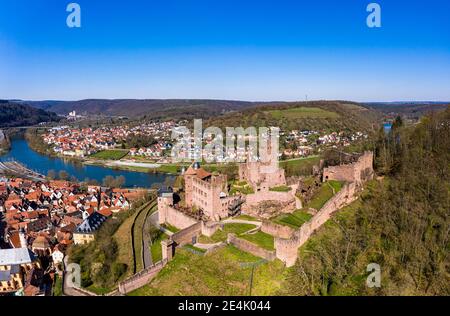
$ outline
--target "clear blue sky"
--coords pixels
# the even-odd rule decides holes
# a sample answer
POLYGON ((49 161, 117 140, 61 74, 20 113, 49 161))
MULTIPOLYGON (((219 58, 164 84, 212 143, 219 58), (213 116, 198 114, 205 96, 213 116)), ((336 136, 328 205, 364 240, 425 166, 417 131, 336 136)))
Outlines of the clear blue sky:
POLYGON ((450 0, 411 1, 401 0, 368 1, 356 0, 289 1, 285 0, 133 0, 125 1, 77 0, 81 7, 82 26, 79 30, 66 27, 66 5, 72 1, 58 0, 0 0, 0 98, 73 100, 87 98, 201 98, 259 100, 304 100, 306 95, 311 99, 345 99, 359 101, 424 100, 450 100, 450 0), (372 30, 366 26, 366 5, 371 2, 378 2, 382 8, 382 28, 372 30))

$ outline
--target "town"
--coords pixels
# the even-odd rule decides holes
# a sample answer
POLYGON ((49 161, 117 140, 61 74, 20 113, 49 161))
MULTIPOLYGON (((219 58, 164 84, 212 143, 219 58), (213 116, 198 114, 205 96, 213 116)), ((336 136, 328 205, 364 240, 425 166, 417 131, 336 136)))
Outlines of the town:
MULTIPOLYGON (((173 163, 170 150, 174 144, 175 139, 171 139, 172 132, 187 122, 164 121, 139 124, 133 127, 126 125, 110 127, 84 128, 79 129, 66 126, 61 126, 52 128, 42 135, 43 141, 52 147, 53 152, 63 156, 83 158, 88 157, 94 158, 100 156, 95 154, 99 152, 105 152, 117 150, 124 150, 116 156, 111 155, 110 159, 136 160, 142 162, 173 163), (135 143, 130 138, 138 138, 144 136, 147 141, 143 146, 134 147, 135 143)), ((280 146, 282 150, 279 156, 283 159, 305 157, 322 152, 328 148, 348 147, 352 144, 366 140, 368 135, 362 132, 335 131, 331 132, 311 130, 292 130, 290 131, 280 131, 280 146)), ((190 151, 186 151, 184 158, 190 160, 198 158, 198 148, 194 148, 190 151)), ((207 144, 212 143, 212 138, 206 136, 203 141, 207 144)), ((193 137, 187 142, 194 144, 193 137)), ((211 159, 203 154, 202 159, 211 159)), ((249 154, 243 151, 243 155, 249 154)))
POLYGON ((62 276, 64 256, 67 248, 74 244, 85 244, 93 240, 96 232, 105 220, 131 208, 136 201, 144 197, 145 192, 137 190, 103 188, 98 186, 87 186, 83 187, 76 183, 58 180, 39 182, 17 178, 0 178, 0 211, 1 223, 0 230, 1 238, 0 243, 9 249, 0 249, 0 293, 12 293, 29 296, 50 295, 54 279, 62 276))

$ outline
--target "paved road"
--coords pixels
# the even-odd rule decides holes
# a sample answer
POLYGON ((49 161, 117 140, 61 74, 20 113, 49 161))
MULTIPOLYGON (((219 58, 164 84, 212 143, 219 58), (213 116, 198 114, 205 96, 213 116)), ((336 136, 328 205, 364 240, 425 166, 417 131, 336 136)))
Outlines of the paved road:
POLYGON ((144 269, 149 267, 153 265, 153 263, 150 248, 150 243, 148 239, 149 238, 145 238, 145 232, 146 228, 151 226, 154 225, 159 226, 158 223, 158 212, 156 211, 151 214, 147 217, 143 226, 143 232, 142 230, 143 238, 143 251, 144 269))

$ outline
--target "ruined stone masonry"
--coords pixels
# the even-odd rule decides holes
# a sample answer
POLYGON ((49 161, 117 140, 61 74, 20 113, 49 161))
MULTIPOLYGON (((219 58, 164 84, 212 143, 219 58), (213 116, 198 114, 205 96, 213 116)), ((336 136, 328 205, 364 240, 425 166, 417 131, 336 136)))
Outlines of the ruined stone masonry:
POLYGON ((265 231, 275 236, 275 241, 276 257, 284 262, 289 267, 294 265, 298 256, 298 248, 304 244, 313 233, 331 217, 332 213, 338 210, 344 206, 356 200, 356 193, 362 189, 362 185, 367 181, 372 179, 374 174, 373 167, 373 152, 366 152, 360 156, 356 162, 346 165, 324 168, 323 181, 332 180, 346 181, 347 183, 342 187, 340 191, 331 198, 309 221, 302 225, 299 229, 294 231, 290 237, 286 238, 288 234, 283 228, 272 225, 263 226, 265 231))

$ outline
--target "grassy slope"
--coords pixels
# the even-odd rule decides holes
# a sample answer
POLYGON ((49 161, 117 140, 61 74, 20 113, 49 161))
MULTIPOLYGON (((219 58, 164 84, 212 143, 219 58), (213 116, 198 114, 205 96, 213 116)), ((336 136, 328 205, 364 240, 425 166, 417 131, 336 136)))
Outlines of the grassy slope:
MULTIPOLYGON (((250 284, 251 268, 248 263, 261 263, 260 258, 245 253, 232 246, 228 246, 207 255, 198 255, 183 249, 177 249, 177 253, 173 260, 167 265, 151 283, 129 294, 132 295, 215 295, 219 296, 232 295, 248 295, 250 291, 250 284)), ((253 280, 252 295, 272 295, 279 289, 284 277, 284 266, 279 260, 272 262, 265 263, 255 268, 253 280)))
POLYGON ((145 221, 149 214, 150 214, 158 209, 155 203, 151 203, 149 207, 144 208, 144 210, 138 214, 136 218, 133 232, 134 238, 134 251, 136 258, 136 272, 140 271, 144 268, 142 252, 142 237, 143 228, 145 221))
POLYGON ((246 240, 251 242, 265 249, 269 250, 273 250, 274 248, 274 238, 273 236, 263 232, 259 231, 258 232, 251 234, 244 234, 240 236, 239 237, 246 240))
POLYGON ((128 276, 132 274, 134 269, 133 270, 134 263, 133 256, 132 239, 131 232, 133 224, 140 213, 141 210, 145 208, 148 204, 145 204, 133 214, 133 216, 128 217, 121 225, 114 234, 113 237, 116 241, 118 246, 118 253, 117 262, 126 264, 129 267, 125 276, 128 276))

